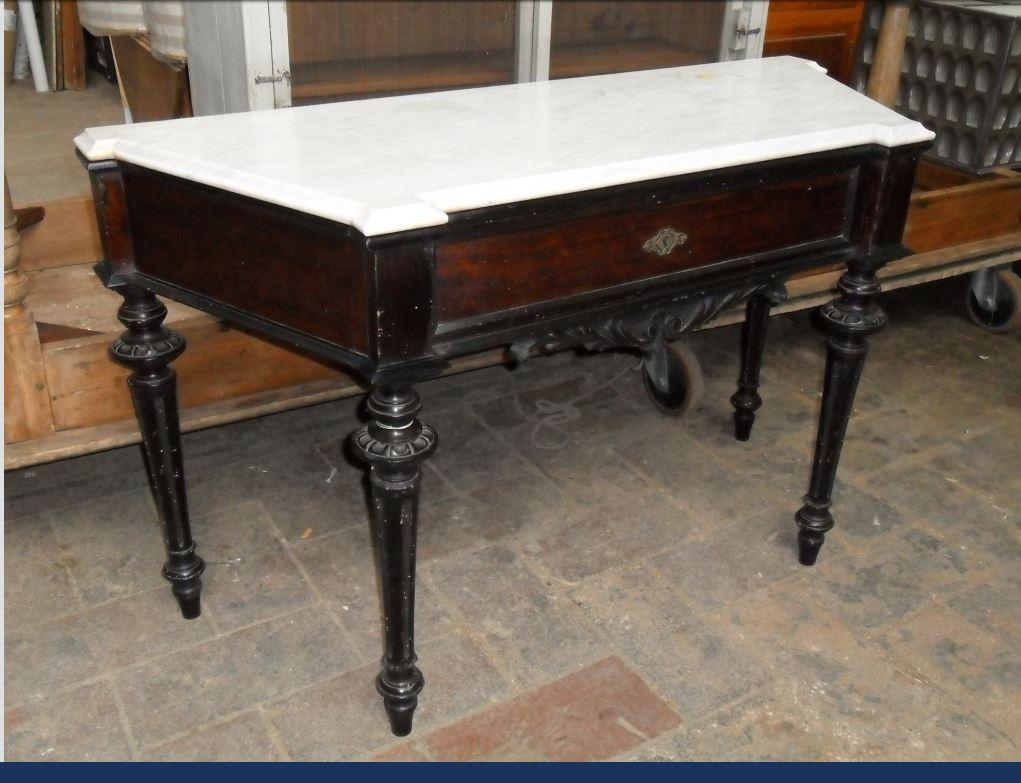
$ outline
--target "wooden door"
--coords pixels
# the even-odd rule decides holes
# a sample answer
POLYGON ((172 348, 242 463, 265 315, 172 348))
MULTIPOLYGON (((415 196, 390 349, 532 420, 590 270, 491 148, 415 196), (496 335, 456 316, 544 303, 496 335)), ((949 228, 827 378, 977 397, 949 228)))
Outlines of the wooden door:
POLYGON ((793 55, 812 60, 826 68, 830 75, 846 84, 851 85, 854 71, 854 60, 867 0, 771 0, 768 13, 763 56, 793 55))
POLYGON ((514 82, 516 9, 514 0, 391 0, 323 2, 288 0, 286 6, 290 59, 291 99, 294 105, 382 95, 514 82))
POLYGON ((713 0, 694 0, 686 3, 673 0, 633 0, 629 2, 609 2, 605 0, 557 0, 552 6, 552 35, 549 73, 551 78, 568 77, 706 63, 720 60, 720 41, 727 5, 713 0))

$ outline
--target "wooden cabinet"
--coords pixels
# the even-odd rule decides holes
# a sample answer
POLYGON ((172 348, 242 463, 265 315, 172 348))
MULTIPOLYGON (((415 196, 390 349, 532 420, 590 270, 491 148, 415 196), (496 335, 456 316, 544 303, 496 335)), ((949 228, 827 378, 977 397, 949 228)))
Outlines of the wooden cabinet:
POLYGON ((539 80, 685 65, 757 55, 755 45, 736 53, 730 51, 731 36, 724 33, 742 7, 764 8, 745 0, 489 0, 462 2, 455 0, 390 0, 323 2, 288 0, 269 33, 274 38, 282 36, 286 25, 287 53, 274 53, 273 72, 289 74, 290 104, 297 105, 399 93, 539 80), (284 54, 289 58, 286 67, 279 62, 284 54))
POLYGON ((855 51, 859 40, 866 0, 771 0, 768 13, 763 56, 794 55, 815 61, 827 69, 830 75, 846 84, 852 81, 855 51))
POLYGON ((705 63, 720 60, 720 38, 726 7, 724 3, 701 0, 690 2, 664 2, 660 0, 636 0, 632 2, 606 2, 602 0, 581 0, 574 2, 556 2, 552 8, 552 31, 549 68, 551 78, 567 77, 705 63))
POLYGON ((489 85, 515 81, 516 4, 511 0, 460 2, 456 0, 348 2, 323 3, 306 0, 291 0, 286 5, 290 63, 292 104, 424 90, 489 85))

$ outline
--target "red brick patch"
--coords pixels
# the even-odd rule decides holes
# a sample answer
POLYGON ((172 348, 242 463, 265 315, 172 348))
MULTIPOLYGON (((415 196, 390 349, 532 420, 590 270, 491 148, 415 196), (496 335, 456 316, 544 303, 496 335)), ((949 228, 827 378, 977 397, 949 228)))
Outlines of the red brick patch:
POLYGON ((418 742, 407 742, 391 748, 378 754, 371 759, 375 761, 412 762, 429 761, 430 759, 421 748, 418 742))
POLYGON ((434 760, 479 760, 592 761, 609 759, 680 724, 680 717, 617 657, 610 657, 552 683, 436 730, 412 743, 394 748, 385 755, 391 758, 414 758, 419 750, 412 745, 423 746, 434 760))

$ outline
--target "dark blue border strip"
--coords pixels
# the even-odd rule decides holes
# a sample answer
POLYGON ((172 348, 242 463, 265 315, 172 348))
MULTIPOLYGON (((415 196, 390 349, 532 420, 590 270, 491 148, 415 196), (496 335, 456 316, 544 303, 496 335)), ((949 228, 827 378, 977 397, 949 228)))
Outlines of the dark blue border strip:
POLYGON ((320 780, 339 783, 349 776, 376 780, 398 776, 412 783, 440 774, 444 782, 464 778, 477 782, 483 775, 488 783, 493 779, 520 780, 523 774, 536 778, 574 778, 618 780, 625 776, 651 780, 683 781, 747 776, 756 783, 773 778, 789 783, 793 780, 810 778, 820 783, 861 782, 863 778, 903 780, 905 776, 923 775, 926 783, 945 779, 960 783, 963 776, 979 773, 983 783, 1002 780, 1021 781, 1020 763, 846 763, 650 763, 571 763, 567 764, 535 763, 412 763, 377 764, 373 763, 290 763, 285 773, 281 764, 251 763, 106 763, 34 762, 5 764, 5 778, 10 781, 23 777, 35 779, 42 774, 72 774, 74 781, 96 777, 108 781, 123 777, 139 783, 153 783, 164 780, 179 783, 183 777, 190 783, 207 777, 220 783, 233 783, 242 774, 247 783, 265 777, 279 783, 281 773, 307 780, 320 780))

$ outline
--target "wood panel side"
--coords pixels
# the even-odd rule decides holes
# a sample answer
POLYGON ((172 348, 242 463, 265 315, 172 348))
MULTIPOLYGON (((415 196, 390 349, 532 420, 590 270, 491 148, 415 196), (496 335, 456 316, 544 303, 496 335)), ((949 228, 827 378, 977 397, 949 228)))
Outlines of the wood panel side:
POLYGON ((364 354, 367 350, 366 259, 363 244, 348 227, 266 203, 128 165, 123 169, 137 272, 274 323, 364 354))
POLYGON ((902 245, 917 163, 925 144, 876 152, 863 165, 856 194, 851 238, 864 254, 883 261, 890 260, 886 255, 904 251, 902 245))
POLYGON ((372 297, 373 305, 372 356, 379 366, 400 365, 422 359, 431 353, 431 341, 435 327, 433 286, 434 282, 435 251, 433 241, 423 233, 419 241, 395 245, 387 245, 372 251, 372 297))

